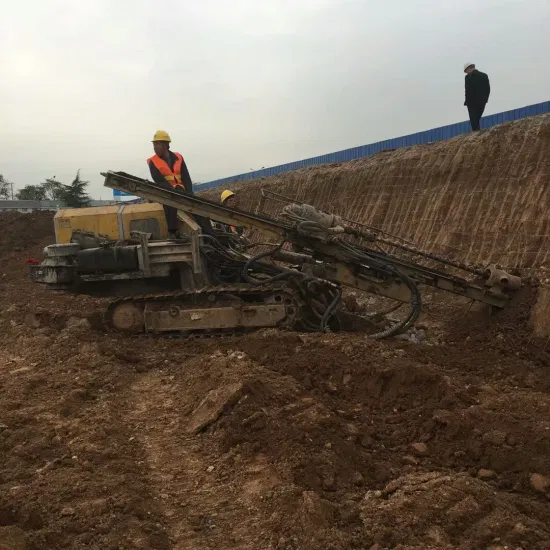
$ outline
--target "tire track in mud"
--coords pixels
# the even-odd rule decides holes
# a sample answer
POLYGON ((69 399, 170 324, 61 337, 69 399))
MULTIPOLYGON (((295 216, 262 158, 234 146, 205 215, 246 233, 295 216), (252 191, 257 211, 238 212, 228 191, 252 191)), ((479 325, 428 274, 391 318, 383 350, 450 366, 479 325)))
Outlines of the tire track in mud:
POLYGON ((260 460, 246 464, 232 472, 222 467, 225 460, 208 434, 202 436, 189 430, 193 408, 205 396, 188 388, 193 384, 184 371, 169 374, 157 371, 141 377, 132 387, 129 395, 131 405, 126 414, 126 422, 135 427, 138 438, 145 451, 150 482, 164 511, 164 516, 173 550, 195 550, 241 548, 257 548, 258 541, 266 536, 258 508, 261 502, 257 497, 278 483, 277 476, 271 468, 260 460))

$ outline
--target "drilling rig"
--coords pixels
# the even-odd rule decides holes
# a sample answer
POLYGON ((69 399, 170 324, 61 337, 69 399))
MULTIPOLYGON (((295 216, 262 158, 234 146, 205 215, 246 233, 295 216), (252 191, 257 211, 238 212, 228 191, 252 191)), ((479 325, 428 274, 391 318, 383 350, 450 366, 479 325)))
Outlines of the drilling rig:
MULTIPOLYGON (((111 239, 86 231, 84 227, 73 227, 71 242, 46 246, 44 261, 30 267, 30 279, 54 290, 114 296, 105 313, 105 323, 110 329, 126 333, 175 333, 183 335, 212 335, 241 333, 269 326, 304 331, 334 331, 362 325, 372 338, 379 339, 404 332, 414 325, 421 311, 421 286, 429 286, 500 309, 506 307, 512 295, 522 284, 521 279, 492 265, 487 267, 473 266, 421 250, 408 241, 265 190, 255 212, 246 212, 121 172, 103 172, 106 187, 126 192, 151 202, 176 208, 188 222, 189 231, 176 240, 159 239, 152 232, 135 230, 111 239), (342 308, 342 290, 346 287, 388 298, 409 308, 400 320, 381 326, 342 308), (255 237, 253 242, 247 242, 237 235, 217 232, 204 232, 194 220, 198 217, 228 225, 242 227, 255 237), (280 205, 277 215, 266 215, 262 210, 267 199, 275 199, 280 205), (382 249, 383 245, 413 256, 412 260, 382 249)), ((142 227, 151 227, 149 219, 143 221, 142 227)))

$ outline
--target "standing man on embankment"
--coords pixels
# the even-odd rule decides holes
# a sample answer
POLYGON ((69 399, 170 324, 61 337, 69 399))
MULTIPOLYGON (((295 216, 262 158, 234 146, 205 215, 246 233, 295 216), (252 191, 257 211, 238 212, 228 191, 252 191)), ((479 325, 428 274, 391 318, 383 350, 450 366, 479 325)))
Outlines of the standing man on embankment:
POLYGON ((465 105, 468 109, 471 126, 473 131, 478 131, 480 128, 480 120, 482 116, 489 98, 490 92, 490 82, 487 74, 479 71, 475 68, 475 64, 471 63, 467 63, 464 67, 465 77, 465 105))

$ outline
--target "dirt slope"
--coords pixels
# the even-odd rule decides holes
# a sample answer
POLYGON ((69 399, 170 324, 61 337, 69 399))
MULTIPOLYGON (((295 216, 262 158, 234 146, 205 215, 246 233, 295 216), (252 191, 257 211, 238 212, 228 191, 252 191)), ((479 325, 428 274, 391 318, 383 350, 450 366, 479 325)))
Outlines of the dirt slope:
POLYGON ((532 346, 526 324, 533 296, 527 292, 506 315, 488 319, 456 299, 427 294, 423 327, 427 334, 426 346, 399 341, 369 342, 359 335, 306 335, 268 331, 226 340, 190 340, 116 337, 94 328, 95 315, 105 307, 101 300, 48 292, 26 280, 25 258, 36 256, 52 238, 29 231, 30 249, 6 239, 0 264, 0 550, 99 549, 273 550, 424 549, 550 549, 550 367, 547 350, 532 346))
MULTIPOLYGON (((487 264, 494 261, 510 267, 548 267, 550 260, 550 214, 546 206, 550 200, 550 114, 501 125, 485 131, 465 135, 447 141, 401 149, 346 163, 318 166, 230 186, 235 191, 244 191, 239 195, 243 209, 255 209, 262 187, 314 204, 320 208, 407 238, 424 248, 460 258, 472 263, 487 264)), ((219 199, 220 189, 204 192, 212 198, 219 199)))
POLYGON ((49 212, 20 213, 18 212, 0 212, 0 258, 12 252, 20 251, 28 248, 38 243, 45 238, 54 236, 53 213, 49 212))

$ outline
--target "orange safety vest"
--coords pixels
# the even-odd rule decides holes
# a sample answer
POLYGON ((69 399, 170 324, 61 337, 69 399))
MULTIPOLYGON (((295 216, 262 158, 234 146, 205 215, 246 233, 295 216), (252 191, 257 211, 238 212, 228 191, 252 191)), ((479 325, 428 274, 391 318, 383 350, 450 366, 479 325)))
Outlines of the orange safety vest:
POLYGON ((174 153, 177 158, 172 171, 170 168, 166 161, 165 161, 157 155, 150 157, 147 161, 148 164, 153 163, 160 173, 172 187, 184 187, 182 182, 181 173, 181 169, 183 161, 183 156, 179 153, 174 153))

